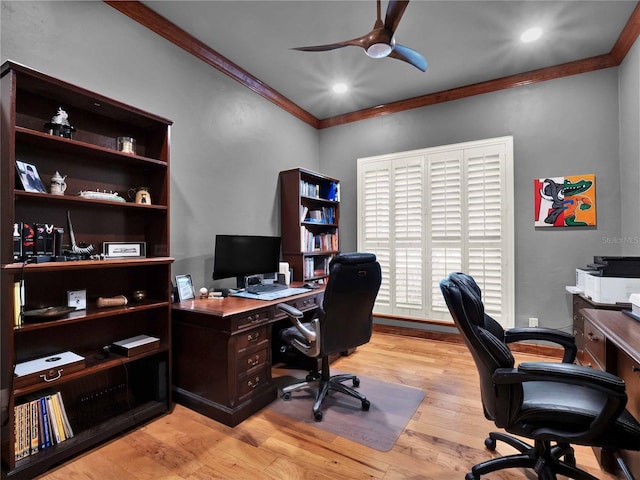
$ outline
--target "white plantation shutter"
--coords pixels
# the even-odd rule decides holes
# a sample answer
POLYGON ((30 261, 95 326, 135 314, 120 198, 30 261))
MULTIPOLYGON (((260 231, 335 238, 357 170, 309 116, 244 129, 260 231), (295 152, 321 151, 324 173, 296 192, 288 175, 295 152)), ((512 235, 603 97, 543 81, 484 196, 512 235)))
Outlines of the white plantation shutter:
POLYGON ((514 326, 513 254, 513 146, 511 136, 488 140, 426 149, 358 160, 358 250, 375 252, 383 270, 383 284, 377 299, 375 313, 452 322, 439 288, 439 281, 453 271, 463 271, 472 275, 481 287, 486 311, 505 327, 514 326))
POLYGON ((362 238, 362 244, 359 248, 360 251, 375 252, 382 271, 382 283, 376 301, 376 311, 380 313, 392 313, 391 304, 391 288, 390 275, 392 264, 390 255, 391 251, 391 244, 390 240, 391 230, 390 218, 391 208, 391 169, 388 162, 373 162, 359 178, 359 190, 361 199, 358 203, 359 233, 362 238))
POLYGON ((425 245, 430 263, 430 267, 424 283, 428 285, 432 311, 431 318, 440 319, 448 319, 448 311, 439 288, 439 281, 451 272, 462 270, 463 235, 462 224, 463 209, 462 194, 462 165, 463 161, 462 152, 455 150, 435 153, 427 155, 428 168, 429 202, 427 207, 429 219, 428 240, 425 245))
POLYGON ((505 181, 503 163, 505 152, 504 145, 495 145, 486 147, 465 149, 465 164, 467 168, 468 239, 469 245, 468 261, 466 270, 478 283, 482 289, 485 310, 499 322, 503 321, 502 300, 508 292, 503 287, 502 270, 503 258, 501 249, 503 224, 502 218, 503 202, 502 187, 505 181))
POLYGON ((423 214, 423 160, 421 156, 413 158, 404 159, 393 163, 393 206, 392 215, 394 228, 391 235, 395 261, 394 290, 396 313, 421 313, 424 306, 422 286, 423 266, 422 244, 423 224, 422 218, 423 214))

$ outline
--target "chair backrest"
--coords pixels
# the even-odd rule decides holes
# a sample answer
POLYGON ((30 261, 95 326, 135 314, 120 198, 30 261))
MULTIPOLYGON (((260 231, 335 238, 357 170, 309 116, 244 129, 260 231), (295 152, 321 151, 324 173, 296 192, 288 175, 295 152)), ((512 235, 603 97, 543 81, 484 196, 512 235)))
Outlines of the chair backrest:
POLYGON ((518 402, 521 397, 521 387, 508 387, 505 392, 500 392, 505 398, 500 398, 500 406, 497 405, 496 390, 492 377, 495 370, 499 368, 513 368, 515 362, 511 352, 504 341, 504 330, 496 321, 484 312, 484 306, 481 299, 481 290, 472 277, 463 273, 451 273, 448 278, 441 280, 440 287, 446 303, 455 323, 471 353, 479 373, 482 401, 486 417, 495 421, 505 416, 504 408, 505 402, 518 402))
POLYGON ((321 344, 320 355, 323 356, 348 350, 368 342, 372 333, 373 316, 372 312, 381 282, 381 269, 374 254, 356 252, 338 254, 332 260, 329 267, 329 279, 325 289, 322 311, 319 318, 321 335, 321 344))

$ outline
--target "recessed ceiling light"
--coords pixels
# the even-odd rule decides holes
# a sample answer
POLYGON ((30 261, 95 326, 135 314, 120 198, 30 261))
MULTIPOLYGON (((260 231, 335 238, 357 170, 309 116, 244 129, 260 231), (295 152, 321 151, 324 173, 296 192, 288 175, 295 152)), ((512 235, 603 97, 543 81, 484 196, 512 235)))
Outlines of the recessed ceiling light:
POLYGON ((336 93, 340 94, 345 93, 348 89, 347 85, 344 83, 337 83, 333 85, 332 90, 336 93))
POLYGON ((537 40, 541 37, 543 32, 541 28, 539 27, 534 27, 525 31, 521 34, 520 38, 522 42, 529 43, 537 40))

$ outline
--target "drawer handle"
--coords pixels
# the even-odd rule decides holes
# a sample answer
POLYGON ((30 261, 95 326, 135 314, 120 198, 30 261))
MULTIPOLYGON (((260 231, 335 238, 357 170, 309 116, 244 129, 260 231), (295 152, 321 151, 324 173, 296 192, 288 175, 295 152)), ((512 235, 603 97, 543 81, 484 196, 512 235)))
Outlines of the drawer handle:
MULTIPOLYGON (((63 370, 64 369, 59 369, 56 376, 52 378, 47 378, 47 374, 41 374, 40 377, 41 378, 46 382, 52 382, 60 378, 61 378, 63 370)), ((55 371, 54 370, 51 370, 47 373, 51 373, 55 371)))
POLYGON ((593 332, 589 332, 587 336, 588 336, 589 340, 593 342, 598 342, 599 340, 599 338, 593 332))
POLYGON ((254 380, 250 380, 246 383, 248 387, 253 389, 257 387, 260 381, 260 377, 255 377, 255 379, 254 380))
POLYGON ((250 316, 248 317, 249 323, 254 324, 260 322, 261 319, 260 319, 259 315, 255 315, 255 318, 254 316, 250 316))
POLYGON ((259 339, 260 335, 259 332, 257 332, 255 333, 250 334, 247 336, 247 340, 250 342, 255 342, 259 339))
POLYGON ((631 369, 633 373, 638 372, 640 372, 640 367, 636 366, 637 365, 632 365, 631 369))
POLYGON ((249 366, 254 366, 258 365, 260 357, 258 356, 260 355, 254 355, 256 356, 252 358, 248 358, 247 362, 249 366))

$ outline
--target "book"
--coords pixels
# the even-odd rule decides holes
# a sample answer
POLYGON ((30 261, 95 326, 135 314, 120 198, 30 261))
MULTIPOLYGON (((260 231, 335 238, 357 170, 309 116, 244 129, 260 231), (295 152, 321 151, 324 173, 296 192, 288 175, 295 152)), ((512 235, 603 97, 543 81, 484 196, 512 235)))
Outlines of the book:
POLYGON ((30 454, 36 454, 39 450, 39 429, 38 406, 38 400, 31 400, 28 405, 29 411, 29 426, 30 448, 30 454))
POLYGON ((23 303, 24 293, 24 287, 21 281, 14 282, 14 326, 19 327, 22 325, 22 313, 24 302, 23 303))
POLYGON ((50 395, 45 396, 47 412, 49 421, 53 435, 52 438, 52 444, 57 444, 61 442, 61 439, 57 424, 55 417, 55 412, 52 399, 50 395))
POLYGON ((57 392, 56 395, 60 407, 62 419, 66 437, 71 439, 74 435, 72 428, 70 424, 64 403, 60 392, 57 392))
POLYGON ((52 446, 52 434, 46 402, 46 398, 42 396, 39 400, 39 408, 42 426, 43 436, 43 448, 47 448, 52 446))
POLYGON ((56 425, 60 438, 60 442, 66 441, 66 434, 63 421, 62 414, 57 394, 51 394, 51 401, 53 406, 56 425))

